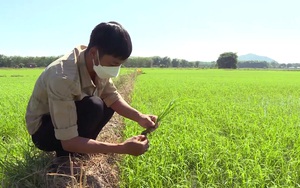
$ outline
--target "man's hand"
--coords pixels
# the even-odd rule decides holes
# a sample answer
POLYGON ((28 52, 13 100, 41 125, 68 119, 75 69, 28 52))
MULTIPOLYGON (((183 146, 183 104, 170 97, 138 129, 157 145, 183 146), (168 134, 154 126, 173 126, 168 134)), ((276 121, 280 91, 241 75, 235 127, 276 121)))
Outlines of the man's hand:
POLYGON ((136 156, 142 155, 143 154, 148 150, 149 146, 149 142, 145 135, 139 135, 128 139, 124 142, 122 144, 124 147, 124 153, 136 156))
POLYGON ((150 128, 156 129, 158 125, 157 123, 156 125, 157 120, 157 116, 151 115, 147 115, 143 114, 141 115, 140 116, 140 117, 138 121, 139 125, 147 129, 150 128))
POLYGON ((156 129, 158 125, 157 120, 157 116, 153 115, 149 115, 143 114, 137 110, 133 108, 122 98, 121 98, 115 102, 111 105, 111 108, 117 112, 120 115, 127 118, 132 120, 136 122, 141 126, 144 128, 149 129, 147 128, 155 130, 156 129))

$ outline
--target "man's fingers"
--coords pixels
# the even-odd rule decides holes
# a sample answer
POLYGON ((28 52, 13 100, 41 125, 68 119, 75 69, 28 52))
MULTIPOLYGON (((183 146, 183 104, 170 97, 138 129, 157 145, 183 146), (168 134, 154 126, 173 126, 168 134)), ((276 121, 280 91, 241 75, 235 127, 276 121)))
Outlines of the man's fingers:
POLYGON ((139 135, 139 140, 143 145, 148 147, 149 145, 149 141, 145 135, 139 135))
POLYGON ((145 147, 145 151, 148 151, 149 147, 149 145, 148 143, 145 147))
POLYGON ((142 142, 144 143, 142 144, 148 145, 149 143, 149 141, 146 137, 142 142))
POLYGON ((138 141, 144 141, 147 137, 144 135, 138 135, 137 137, 138 141))
POLYGON ((149 141, 145 135, 139 135, 137 139, 140 143, 142 145, 143 151, 142 153, 146 153, 144 152, 148 151, 149 145, 149 141))
POLYGON ((154 122, 158 121, 157 120, 157 117, 152 115, 151 114, 150 119, 154 122))
POLYGON ((148 151, 149 147, 149 142, 147 138, 145 141, 143 141, 145 145, 144 146, 145 151, 148 151))

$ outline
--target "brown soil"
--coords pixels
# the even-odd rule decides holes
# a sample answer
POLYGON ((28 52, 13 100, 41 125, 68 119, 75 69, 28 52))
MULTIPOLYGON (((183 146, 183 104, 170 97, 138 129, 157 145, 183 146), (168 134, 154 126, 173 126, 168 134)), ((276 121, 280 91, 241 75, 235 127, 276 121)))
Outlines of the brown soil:
MULTIPOLYGON (((91 186, 97 188, 103 187, 108 188, 114 188, 118 187, 119 177, 119 172, 117 164, 120 160, 122 156, 115 154, 97 154, 92 157, 88 164, 87 175, 93 177, 88 183, 91 186)), ((123 117, 115 113, 111 120, 109 122, 104 128, 99 135, 97 140, 105 142, 110 142, 112 143, 121 142, 123 136, 122 134, 124 126, 123 117)), ((121 76, 116 84, 119 92, 126 101, 130 104, 130 98, 136 74, 132 73, 133 74, 121 76)))

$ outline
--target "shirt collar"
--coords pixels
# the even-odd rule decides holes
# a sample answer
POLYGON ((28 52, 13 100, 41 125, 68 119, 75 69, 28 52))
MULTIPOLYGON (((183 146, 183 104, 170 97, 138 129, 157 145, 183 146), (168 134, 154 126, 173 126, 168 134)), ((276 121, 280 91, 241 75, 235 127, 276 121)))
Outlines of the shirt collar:
POLYGON ((81 88, 92 87, 90 86, 95 87, 95 86, 88 72, 85 60, 85 56, 86 46, 80 46, 79 49, 79 57, 77 62, 79 70, 80 77, 81 83, 81 88))

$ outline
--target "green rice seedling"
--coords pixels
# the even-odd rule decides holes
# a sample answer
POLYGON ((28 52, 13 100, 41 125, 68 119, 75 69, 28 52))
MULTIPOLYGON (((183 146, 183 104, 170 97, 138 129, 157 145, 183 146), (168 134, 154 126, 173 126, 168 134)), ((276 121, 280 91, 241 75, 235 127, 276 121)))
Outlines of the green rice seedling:
POLYGON ((180 104, 180 103, 179 99, 174 99, 172 100, 171 100, 168 104, 161 112, 158 116, 157 120, 155 124, 155 127, 153 128, 148 128, 141 133, 143 135, 148 136, 146 135, 154 131, 157 127, 160 122, 171 112, 174 108, 180 104))

